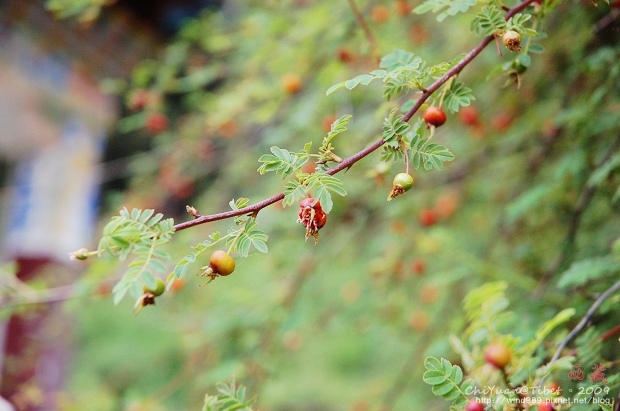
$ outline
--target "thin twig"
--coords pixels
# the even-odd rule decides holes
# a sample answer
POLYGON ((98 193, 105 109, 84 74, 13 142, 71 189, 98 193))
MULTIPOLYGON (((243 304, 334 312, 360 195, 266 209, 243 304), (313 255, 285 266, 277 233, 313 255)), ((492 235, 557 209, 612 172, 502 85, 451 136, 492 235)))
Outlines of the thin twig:
POLYGON ((64 301, 85 295, 78 287, 73 284, 70 285, 61 286, 39 291, 34 291, 25 295, 20 295, 19 298, 14 298, 0 299, 0 309, 12 308, 20 306, 40 304, 46 304, 64 301))
MULTIPOLYGON (((424 91, 414 105, 403 117, 403 121, 408 122, 422 105, 434 92, 451 78, 459 73, 492 41, 494 36, 490 35, 473 49, 460 61, 424 91)), ((242 209, 202 216, 193 220, 177 224, 173 227, 177 232, 191 227, 209 222, 230 218, 241 215, 255 214, 262 209, 281 200, 285 197, 284 193, 280 193, 242 209)), ((357 153, 345 159, 334 167, 326 172, 326 174, 333 175, 341 171, 349 168, 358 161, 380 148, 386 142, 381 138, 357 153)), ((526 0, 506 12, 505 19, 508 19, 531 4, 535 0, 526 0)))
MULTIPOLYGON (((571 331, 563 341, 559 344, 557 349, 547 366, 554 364, 558 359, 566 346, 587 324, 598 309, 605 300, 617 291, 620 290, 620 281, 618 281, 598 297, 593 304, 580 321, 571 331)), ((539 382, 539 387, 543 385, 546 377, 539 382)))
MULTIPOLYGON (((571 249, 576 237, 581 221, 583 214, 593 198, 596 191, 596 186, 587 184, 585 188, 580 195, 576 206, 571 215, 569 228, 564 240, 564 245, 559 255, 554 260, 550 267, 540 279, 539 284, 533 294, 540 297, 546 285, 555 273, 564 265, 571 254, 571 249)), ((605 165, 616 151, 620 148, 620 135, 610 147, 592 173, 596 172, 600 167, 605 165)))
POLYGON ((358 24, 363 31, 369 44, 370 48, 370 53, 373 57, 377 51, 377 43, 369 27, 354 0, 347 0, 358 24))

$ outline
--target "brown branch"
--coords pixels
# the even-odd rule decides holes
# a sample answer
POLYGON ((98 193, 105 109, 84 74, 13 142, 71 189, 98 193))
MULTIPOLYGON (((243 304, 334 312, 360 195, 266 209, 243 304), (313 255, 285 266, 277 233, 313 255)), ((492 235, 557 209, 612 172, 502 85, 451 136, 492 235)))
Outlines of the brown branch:
POLYGON ((371 56, 374 56, 377 51, 377 43, 369 27, 354 0, 347 0, 358 24, 363 31, 366 37, 370 47, 371 56))
MULTIPOLYGON (((619 290, 620 290, 620 281, 618 281, 599 296, 580 321, 560 343, 553 356, 547 365, 549 366, 556 362, 567 345, 587 324, 598 309, 605 300, 619 290)), ((538 386, 541 387, 546 379, 546 377, 539 382, 538 386)))
MULTIPOLYGON (((421 96, 410 110, 403 116, 403 121, 409 121, 422 105, 434 92, 451 78, 459 73, 493 40, 494 36, 490 35, 481 42, 453 67, 424 91, 421 96)), ((280 193, 257 203, 241 209, 209 215, 202 216, 193 220, 177 224, 173 227, 177 232, 191 227, 209 222, 230 218, 241 215, 255 214, 264 208, 281 200, 285 197, 284 193, 280 193)), ((384 143, 384 139, 379 139, 367 147, 355 154, 345 159, 334 167, 327 171, 326 174, 333 175, 341 171, 349 168, 358 161, 380 148, 384 143)), ((506 20, 513 16, 531 4, 535 0, 526 0, 508 11, 505 16, 506 20)))
POLYGON ((82 296, 84 293, 77 287, 73 284, 70 285, 62 286, 39 291, 33 291, 21 294, 16 298, 13 297, 0 299, 0 309, 11 308, 28 305, 45 304, 60 302, 82 296))
MULTIPOLYGON (((571 254, 571 250, 576 238, 583 214, 593 198, 596 191, 596 186, 587 184, 580 195, 575 208, 571 214, 569 228, 564 240, 564 245, 560 253, 556 257, 550 267, 540 279, 539 284, 533 294, 540 297, 546 285, 557 271, 561 269, 568 259, 571 254)), ((599 168, 607 163, 612 156, 620 147, 620 135, 612 144, 592 173, 596 172, 599 168)))

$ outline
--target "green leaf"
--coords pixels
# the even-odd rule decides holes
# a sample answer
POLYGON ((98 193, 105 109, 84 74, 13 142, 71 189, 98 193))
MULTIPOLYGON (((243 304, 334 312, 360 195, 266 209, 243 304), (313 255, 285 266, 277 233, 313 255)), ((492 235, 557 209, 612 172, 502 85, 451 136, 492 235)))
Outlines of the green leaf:
POLYGON ((410 128, 410 124, 402 121, 404 115, 397 115, 397 109, 392 109, 389 116, 384 119, 383 128, 383 132, 382 137, 385 142, 389 145, 395 147, 399 147, 399 140, 403 134, 407 132, 410 128))
POLYGON ((281 174, 283 179, 301 168, 309 159, 308 154, 304 152, 298 153, 294 153, 276 146, 272 146, 270 149, 273 155, 267 154, 261 156, 258 161, 264 163, 256 170, 262 175, 266 174, 267 172, 274 171, 278 174, 281 174))
POLYGON ((381 78, 380 76, 371 74, 364 74, 356 76, 352 79, 339 83, 332 86, 327 90, 326 95, 328 95, 339 89, 344 88, 351 90, 361 84, 366 85, 370 84, 374 79, 381 78))
POLYGON ((290 180, 285 186, 284 192, 285 196, 283 200, 283 206, 285 207, 294 204, 307 196, 308 191, 308 187, 302 184, 296 180, 290 180))
POLYGON ((424 62, 420 57, 415 56, 415 54, 401 49, 396 49, 391 53, 381 58, 380 67, 390 72, 400 68, 414 69, 418 69, 423 66, 424 62))
POLYGON ((335 177, 324 173, 314 173, 308 177, 305 183, 308 187, 308 191, 312 194, 314 198, 321 202, 322 207, 325 212, 329 213, 334 205, 331 196, 332 192, 339 195, 344 196, 347 194, 342 181, 335 177))
POLYGON ((558 287, 563 288, 582 285, 589 281, 595 280, 618 274, 620 271, 620 261, 610 254, 606 256, 590 258, 574 262, 561 276, 558 282, 558 287))
POLYGON ((445 146, 433 143, 424 145, 426 140, 422 140, 417 134, 412 140, 410 144, 411 146, 411 151, 410 160, 412 165, 418 170, 422 163, 425 170, 429 170, 433 168, 440 170, 443 168, 443 162, 452 161, 455 157, 445 146))
POLYGON ((587 185, 591 187, 595 187, 601 185, 606 178, 615 170, 620 166, 620 153, 616 153, 616 154, 603 164, 596 169, 592 174, 588 180, 587 185))
POLYGON ((422 14, 430 11, 436 13, 442 11, 437 17, 437 21, 443 21, 446 17, 455 15, 461 12, 466 12, 471 7, 477 4, 477 0, 426 0, 425 2, 413 9, 413 13, 422 14))
POLYGON ((473 95, 472 90, 464 86, 463 83, 457 82, 453 82, 450 87, 447 91, 444 98, 444 104, 453 114, 459 111, 460 107, 465 107, 470 105, 475 98, 473 95))
MULTIPOLYGON (((467 401, 467 397, 459 387, 463 377, 463 371, 459 366, 451 364, 448 360, 444 359, 439 360, 433 357, 427 357, 424 363, 426 370, 423 376, 423 381, 431 386, 432 391, 435 395, 440 396, 449 401, 459 401, 461 404, 463 398, 467 401)), ((471 382, 468 381, 466 386, 470 386, 471 382)))
POLYGON ((504 19, 504 13, 500 8, 494 5, 482 7, 480 12, 472 21, 470 29, 480 36, 487 36, 501 32, 506 28, 506 22, 504 19))

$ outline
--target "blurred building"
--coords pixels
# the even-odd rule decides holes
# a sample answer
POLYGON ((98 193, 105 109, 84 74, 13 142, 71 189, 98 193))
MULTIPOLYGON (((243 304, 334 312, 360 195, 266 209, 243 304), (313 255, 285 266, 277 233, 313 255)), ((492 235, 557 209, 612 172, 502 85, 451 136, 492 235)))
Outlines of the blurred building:
MULTIPOLYGON (((184 19, 193 15, 213 2, 203 0, 183 1, 131 0, 119 2, 103 9, 102 14, 82 21, 75 19, 59 20, 46 10, 44 0, 2 0, 0 7, 0 160, 5 166, 0 169, 2 205, 0 217, 0 260, 6 262, 17 261, 17 282, 12 274, 0 269, 0 303, 12 300, 15 284, 31 281, 43 282, 46 286, 59 288, 74 281, 80 271, 69 263, 68 253, 84 246, 93 246, 99 198, 100 165, 106 137, 118 116, 119 106, 117 99, 100 92, 99 83, 103 78, 126 78, 138 61, 154 56, 166 37, 174 33, 184 19)), ((55 410, 71 355, 71 323, 63 313, 60 304, 45 302, 6 320, 2 328, 3 354, 0 394, 20 410, 55 410)))

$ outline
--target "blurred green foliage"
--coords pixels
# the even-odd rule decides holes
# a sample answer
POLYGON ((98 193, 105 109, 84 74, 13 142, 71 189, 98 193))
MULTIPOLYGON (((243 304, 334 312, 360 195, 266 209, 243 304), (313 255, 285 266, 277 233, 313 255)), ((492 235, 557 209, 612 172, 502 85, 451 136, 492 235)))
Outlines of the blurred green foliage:
MULTIPOLYGON (((78 352, 67 397, 67 410, 156 410, 201 409, 205 393, 233 377, 258 398, 258 410, 444 410, 450 406, 422 382, 426 357, 444 357, 482 385, 502 384, 501 374, 484 365, 483 346, 498 337, 520 354, 511 376, 514 383, 534 382, 560 342, 585 313, 593 300, 617 278, 620 253, 611 249, 619 234, 620 46, 617 25, 603 26, 610 5, 577 1, 545 2, 532 10, 539 18, 535 32, 524 32, 522 54, 498 53, 492 44, 458 76, 450 112, 471 104, 477 111, 449 113, 447 124, 434 132, 433 141, 449 148, 455 160, 416 172, 414 188, 386 204, 393 176, 405 169, 400 156, 374 153, 339 175, 348 195, 333 197, 333 206, 317 246, 304 240, 304 229, 297 222, 297 207, 272 206, 259 212, 255 222, 269 237, 269 251, 238 259, 235 273, 203 287, 204 279, 195 276, 208 261, 188 262, 183 288, 167 292, 135 317, 128 302, 115 307, 110 297, 68 302, 79 324, 78 352), (420 221, 420 213, 435 212, 436 224, 420 221)), ((310 141, 318 148, 336 117, 353 114, 345 132, 329 148, 344 159, 381 137, 391 109, 403 109, 415 92, 389 93, 386 103, 380 81, 326 95, 331 86, 379 68, 379 58, 399 49, 412 51, 433 66, 453 61, 481 41, 469 27, 482 5, 464 1, 427 3, 428 10, 454 6, 440 15, 397 13, 397 1, 356 1, 374 40, 362 31, 348 2, 292 0, 231 2, 219 13, 209 13, 187 23, 158 59, 142 63, 119 89, 132 111, 118 126, 132 138, 151 139, 151 152, 135 157, 131 189, 106 197, 110 216, 123 206, 168 211, 170 204, 191 204, 203 215, 227 210, 231 198, 248 197, 251 204, 284 190, 282 179, 274 173, 258 174, 258 159, 274 146, 296 151, 310 141), (148 117, 163 112, 171 120, 166 130, 149 131, 148 117), (379 4, 389 8, 387 22, 373 17, 379 4), (298 90, 281 83, 286 75, 299 79, 298 90)), ((579 386, 566 376, 575 359, 588 373, 597 362, 617 368, 617 335, 601 338, 619 323, 616 294, 593 316, 590 329, 575 342, 550 376, 566 391, 579 386)), ((225 233, 234 223, 224 219, 176 233, 164 250, 173 257, 168 270, 216 230, 225 233)), ((106 261, 95 261, 85 282, 119 275, 106 261)), ((179 205, 175 220, 191 219, 179 205)), ((617 391, 618 377, 608 377, 609 386, 617 391)), ((573 410, 594 409, 576 405, 573 410)))

